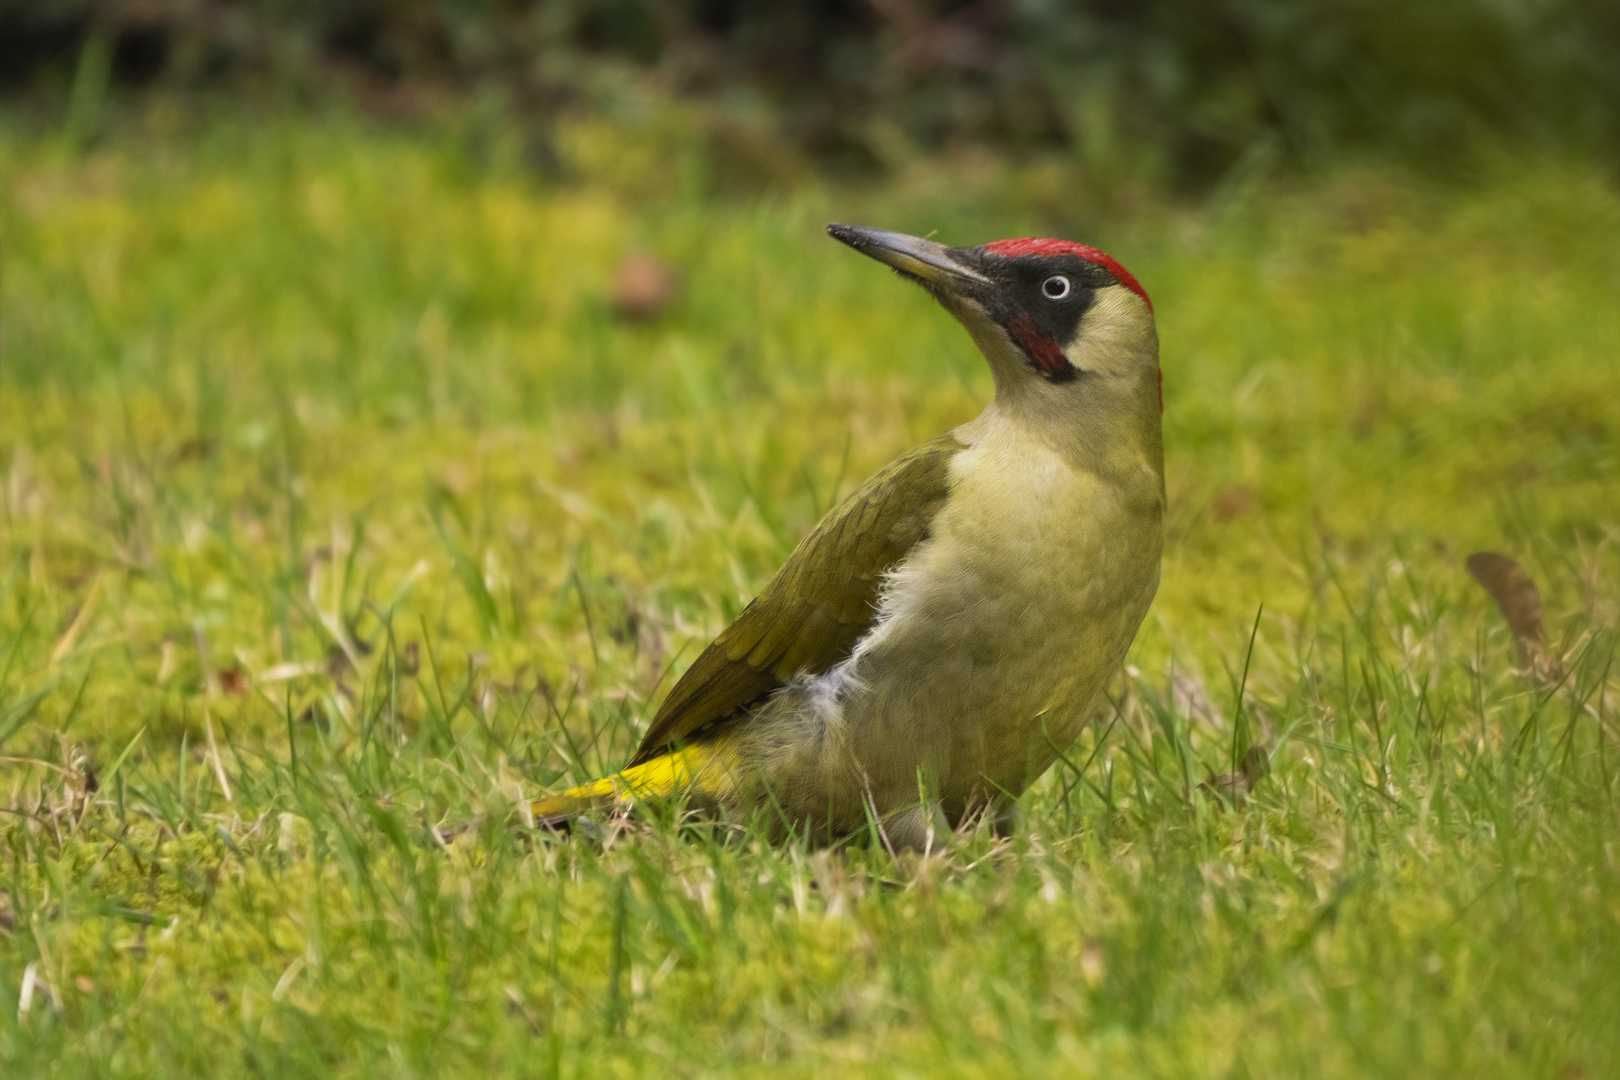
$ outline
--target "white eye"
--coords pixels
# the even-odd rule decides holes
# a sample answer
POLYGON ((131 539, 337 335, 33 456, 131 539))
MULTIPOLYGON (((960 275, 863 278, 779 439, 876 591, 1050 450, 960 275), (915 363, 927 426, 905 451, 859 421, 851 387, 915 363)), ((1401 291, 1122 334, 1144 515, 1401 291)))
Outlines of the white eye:
POLYGON ((1043 295, 1051 300, 1061 300, 1069 294, 1071 288, 1069 279, 1059 274, 1046 279, 1041 286, 1043 295))

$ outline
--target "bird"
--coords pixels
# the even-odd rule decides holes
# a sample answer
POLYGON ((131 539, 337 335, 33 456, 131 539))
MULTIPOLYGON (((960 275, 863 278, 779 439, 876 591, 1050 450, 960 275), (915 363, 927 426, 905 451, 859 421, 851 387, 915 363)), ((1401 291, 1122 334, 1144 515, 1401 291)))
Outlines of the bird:
POLYGON ((921 286, 965 328, 989 366, 995 392, 978 416, 897 457, 835 506, 805 536, 763 589, 690 665, 657 710, 636 751, 618 773, 530 803, 535 822, 558 828, 593 810, 624 810, 641 801, 684 797, 686 805, 824 844, 872 833, 892 850, 925 850, 987 813, 1003 829, 1017 817, 1016 800, 1076 739, 1133 642, 1158 588, 1165 508, 1159 344, 1152 301, 1132 273, 1097 248, 1059 239, 1019 237, 966 248, 875 228, 831 223, 827 234, 921 286))

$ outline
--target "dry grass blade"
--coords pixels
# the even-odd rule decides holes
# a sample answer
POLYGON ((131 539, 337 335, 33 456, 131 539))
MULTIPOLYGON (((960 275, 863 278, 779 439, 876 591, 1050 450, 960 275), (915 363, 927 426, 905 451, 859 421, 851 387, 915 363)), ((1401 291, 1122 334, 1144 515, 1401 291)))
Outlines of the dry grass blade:
POLYGON ((1509 556, 1494 552, 1474 552, 1467 557, 1466 566, 1471 574, 1496 602, 1516 640, 1523 666, 1545 681, 1555 681, 1563 675, 1560 661, 1547 649, 1542 616, 1542 604, 1538 588, 1520 564, 1509 556))
POLYGON ((88 623, 95 609, 101 590, 101 579, 98 575, 93 582, 84 602, 79 609, 67 630, 63 633, 50 654, 50 664, 57 664, 69 654, 88 623))

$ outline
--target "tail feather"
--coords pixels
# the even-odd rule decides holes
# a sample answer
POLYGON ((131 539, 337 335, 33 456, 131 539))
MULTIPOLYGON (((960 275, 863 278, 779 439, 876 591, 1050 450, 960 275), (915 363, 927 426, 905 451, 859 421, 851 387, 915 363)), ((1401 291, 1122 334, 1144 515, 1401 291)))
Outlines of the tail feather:
POLYGON ((564 829, 580 814, 595 811, 625 811, 639 800, 673 797, 684 794, 698 794, 711 798, 717 798, 730 788, 727 770, 719 767, 721 756, 712 745, 691 745, 668 753, 620 772, 562 792, 531 801, 530 808, 536 827, 564 829))

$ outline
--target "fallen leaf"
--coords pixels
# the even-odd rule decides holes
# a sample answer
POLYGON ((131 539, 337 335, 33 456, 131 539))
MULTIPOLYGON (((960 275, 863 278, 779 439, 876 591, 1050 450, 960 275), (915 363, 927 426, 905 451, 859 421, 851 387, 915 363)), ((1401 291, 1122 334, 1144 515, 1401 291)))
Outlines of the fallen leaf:
POLYGON ((240 668, 233 667, 220 670, 217 676, 221 692, 238 695, 246 693, 248 686, 247 680, 240 668))
POLYGON ((615 272, 610 302, 613 310, 619 317, 634 321, 650 321, 660 315, 673 298, 676 290, 676 281, 672 272, 658 260, 646 253, 632 253, 621 260, 615 272))
POLYGON ((1257 503, 1255 492, 1248 486, 1240 484, 1224 490, 1217 494, 1213 502, 1212 511, 1217 522, 1225 523, 1254 509, 1257 503))
POLYGON ((1210 776, 1199 785, 1201 790, 1221 798, 1231 800, 1234 805, 1242 805, 1248 793, 1253 791, 1258 782, 1270 773, 1269 755, 1263 745, 1253 744, 1244 753, 1238 772, 1210 776))
POLYGON ((1496 552, 1474 552, 1467 557, 1466 566, 1472 576, 1493 598, 1515 637, 1522 665, 1543 681, 1555 681, 1562 676, 1561 663, 1546 647, 1541 600, 1537 586, 1518 562, 1510 557, 1496 552))
POLYGON ((219 445, 219 441, 216 437, 208 436, 200 436, 184 441, 176 450, 174 456, 176 461, 182 462, 210 458, 216 455, 219 445))

